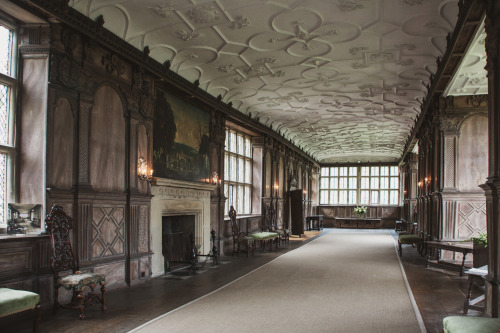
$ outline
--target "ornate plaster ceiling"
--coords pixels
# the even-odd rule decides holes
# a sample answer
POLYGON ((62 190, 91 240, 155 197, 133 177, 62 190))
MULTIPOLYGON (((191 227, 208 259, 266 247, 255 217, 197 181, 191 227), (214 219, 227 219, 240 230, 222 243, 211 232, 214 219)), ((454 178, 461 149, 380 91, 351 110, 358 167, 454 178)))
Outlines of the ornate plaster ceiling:
POLYGON ((453 30, 458 12, 457 0, 198 0, 71 0, 69 5, 93 19, 103 14, 106 28, 141 50, 148 45, 151 57, 161 63, 170 61, 172 70, 192 82, 199 80, 201 88, 214 96, 221 95, 224 102, 232 102, 233 107, 277 131, 322 163, 345 162, 386 162, 398 160, 417 116, 431 76, 436 70, 436 58, 444 53, 446 46, 446 35, 453 30))
POLYGON ((469 47, 464 58, 454 76, 445 91, 444 95, 458 96, 463 95, 484 95, 488 94, 487 73, 485 69, 486 63, 486 58, 485 43, 486 35, 483 22, 472 42, 469 47))

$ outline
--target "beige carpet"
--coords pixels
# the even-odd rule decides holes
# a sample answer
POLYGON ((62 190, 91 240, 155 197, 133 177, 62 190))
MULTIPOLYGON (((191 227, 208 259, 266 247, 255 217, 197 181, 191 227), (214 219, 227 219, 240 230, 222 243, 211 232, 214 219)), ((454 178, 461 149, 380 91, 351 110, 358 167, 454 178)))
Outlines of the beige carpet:
POLYGON ((422 332, 418 321, 419 315, 415 313, 395 249, 394 239, 388 233, 360 231, 345 233, 329 232, 301 247, 283 255, 273 261, 208 295, 146 323, 131 332, 149 333, 154 332, 381 332, 422 332))

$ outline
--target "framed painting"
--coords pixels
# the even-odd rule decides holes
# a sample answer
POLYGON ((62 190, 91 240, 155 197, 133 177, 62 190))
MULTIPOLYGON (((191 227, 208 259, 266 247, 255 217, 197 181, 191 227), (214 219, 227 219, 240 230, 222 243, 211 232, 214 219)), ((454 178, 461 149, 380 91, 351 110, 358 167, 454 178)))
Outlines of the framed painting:
POLYGON ((194 181, 203 181, 209 178, 209 153, 210 149, 209 138, 209 130, 210 114, 203 110, 171 94, 160 88, 156 88, 153 135, 153 165, 155 177, 194 181))

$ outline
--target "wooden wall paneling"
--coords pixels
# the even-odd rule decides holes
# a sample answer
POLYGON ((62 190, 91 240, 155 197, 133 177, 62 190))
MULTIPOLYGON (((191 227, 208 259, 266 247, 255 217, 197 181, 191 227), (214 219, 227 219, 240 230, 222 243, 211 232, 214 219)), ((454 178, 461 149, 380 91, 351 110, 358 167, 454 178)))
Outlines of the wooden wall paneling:
MULTIPOLYGON (((47 123, 47 142, 46 147, 47 151, 46 172, 46 186, 50 189, 58 189, 71 190, 75 181, 76 168, 75 167, 77 161, 75 152, 77 149, 77 139, 75 135, 77 128, 76 116, 78 107, 77 95, 71 90, 50 83, 49 88, 47 123)), ((49 204, 46 211, 51 209, 49 204)))
POLYGON ((73 249, 77 251, 76 255, 80 261, 80 265, 84 264, 84 265, 91 261, 92 256, 91 252, 92 248, 92 216, 93 206, 92 202, 86 201, 79 201, 78 204, 78 219, 73 222, 77 221, 77 225, 73 225, 73 229, 77 236, 72 238, 78 242, 73 242, 73 249))
POLYGON ((80 101, 79 114, 78 125, 79 123, 78 130, 78 185, 90 185, 90 170, 89 172, 90 164, 89 150, 90 148, 90 115, 92 107, 92 104, 84 101, 80 101))
POLYGON ((99 88, 96 93, 90 119, 91 126, 90 135, 90 178, 93 188, 102 192, 107 191, 112 192, 125 190, 126 142, 126 125, 124 117, 124 108, 123 100, 114 88, 104 85, 99 88))
POLYGON ((486 130, 488 123, 488 118, 482 115, 469 117, 465 120, 460 129, 460 136, 458 139, 458 151, 459 157, 457 165, 458 173, 458 189, 463 192, 483 192, 479 186, 485 182, 488 174, 487 166, 488 156, 488 135, 486 130))

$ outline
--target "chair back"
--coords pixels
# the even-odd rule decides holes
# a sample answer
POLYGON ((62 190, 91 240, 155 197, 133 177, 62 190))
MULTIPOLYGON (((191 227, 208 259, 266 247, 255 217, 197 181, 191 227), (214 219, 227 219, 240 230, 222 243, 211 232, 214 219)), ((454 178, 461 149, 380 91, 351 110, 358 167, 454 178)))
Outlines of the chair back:
POLYGON ((78 263, 72 249, 69 232, 72 227, 72 218, 67 215, 62 206, 56 205, 52 207, 50 214, 45 219, 47 232, 50 234, 51 246, 51 255, 50 264, 53 271, 56 276, 61 272, 71 270, 74 272, 78 270, 78 263))
POLYGON ((236 219, 237 214, 233 206, 231 206, 229 212, 229 216, 231 221, 232 233, 233 237, 234 237, 238 238, 240 234, 239 228, 237 224, 236 219))
POLYGON ((267 205, 265 211, 265 217, 266 229, 271 232, 276 230, 278 229, 277 225, 276 212, 274 208, 270 205, 267 205))

